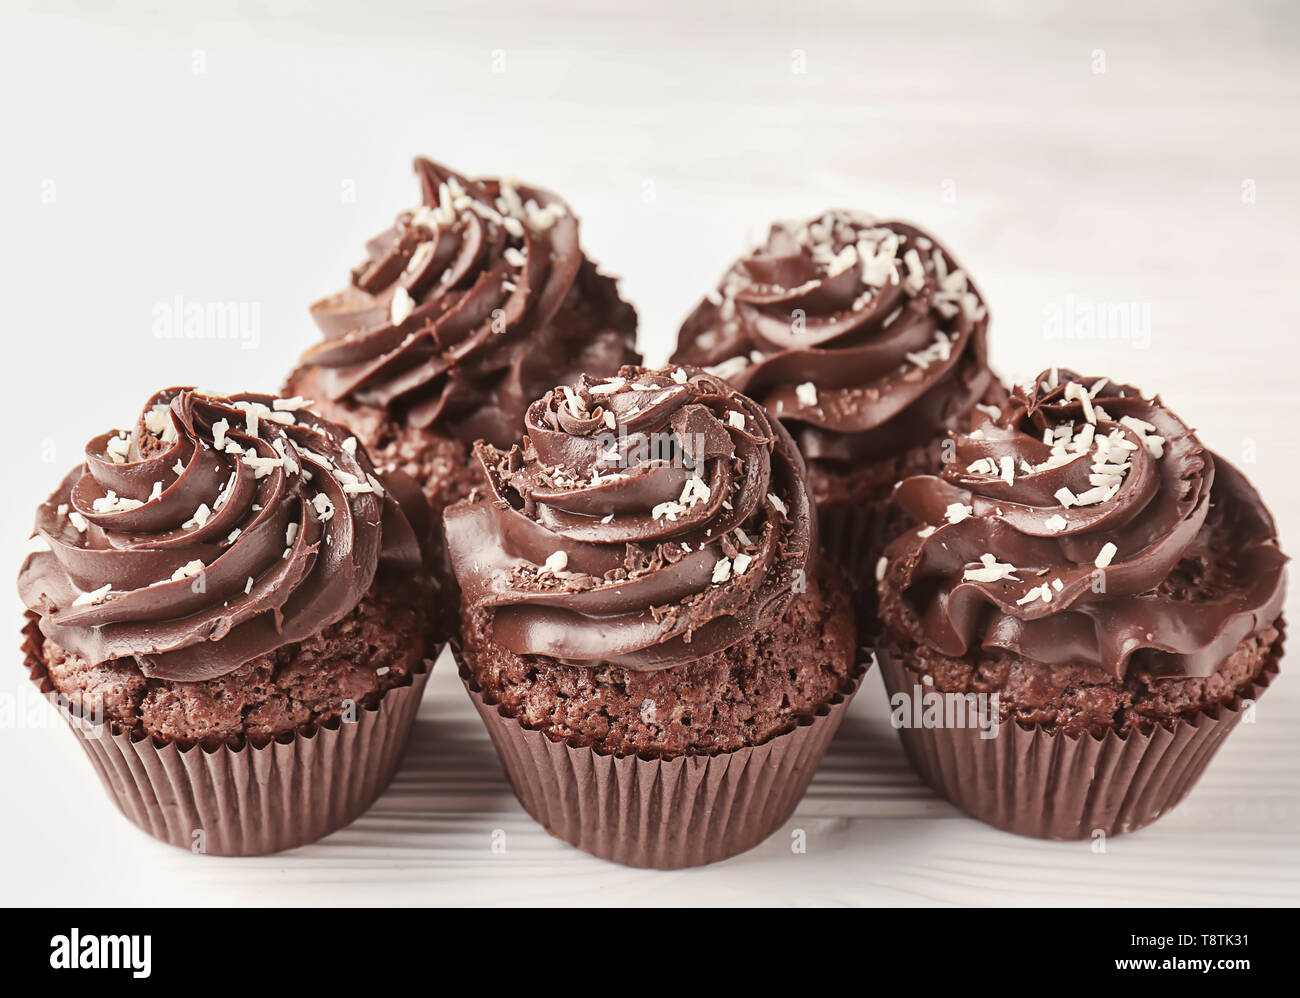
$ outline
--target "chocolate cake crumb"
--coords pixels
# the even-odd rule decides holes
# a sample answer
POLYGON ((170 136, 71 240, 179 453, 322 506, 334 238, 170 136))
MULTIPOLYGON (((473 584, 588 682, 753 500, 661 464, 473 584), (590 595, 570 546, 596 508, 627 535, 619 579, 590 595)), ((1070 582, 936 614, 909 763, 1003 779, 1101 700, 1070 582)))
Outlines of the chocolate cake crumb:
MULTIPOLYGON (((905 663, 918 682, 941 693, 997 693, 1000 720, 1039 725, 1067 735, 1089 733, 1100 736, 1110 729, 1124 734, 1229 702, 1251 684, 1275 653, 1281 634, 1276 623, 1243 640, 1209 677, 1148 678, 1133 668, 1121 682, 1101 667, 1077 663, 1053 665, 1034 661, 1001 649, 976 649, 962 657, 946 657, 923 643, 905 641, 905 663)), ((913 610, 902 601, 895 588, 882 584, 881 615, 896 636, 901 630, 915 638, 922 628, 913 610)))
POLYGON ((469 444, 403 423, 381 408, 358 404, 350 399, 330 400, 319 384, 319 368, 304 367, 294 371, 287 380, 284 392, 314 399, 313 409, 324 418, 350 428, 363 443, 377 466, 382 469, 395 467, 419 483, 430 503, 435 523, 440 523, 443 508, 469 495, 482 481, 469 444))
POLYGON ((858 661, 856 635, 846 585, 828 570, 819 578, 809 577, 807 593, 796 595, 776 625, 737 644, 689 664, 659 671, 639 671, 613 667, 586 668, 564 665, 549 658, 519 656, 492 642, 485 631, 487 617, 466 620, 463 657, 475 685, 512 717, 553 737, 615 754, 662 757, 720 753, 761 743, 792 728, 801 717, 810 716, 852 685, 858 661))
POLYGON ((103 717, 136 736, 185 745, 236 745, 245 738, 257 745, 340 717, 348 700, 357 712, 375 703, 391 688, 406 685, 430 652, 426 593, 407 582, 381 577, 351 613, 308 639, 257 657, 224 676, 200 682, 186 683, 146 678, 132 658, 92 665, 48 639, 41 646, 50 682, 76 708, 93 717, 98 709, 103 717))

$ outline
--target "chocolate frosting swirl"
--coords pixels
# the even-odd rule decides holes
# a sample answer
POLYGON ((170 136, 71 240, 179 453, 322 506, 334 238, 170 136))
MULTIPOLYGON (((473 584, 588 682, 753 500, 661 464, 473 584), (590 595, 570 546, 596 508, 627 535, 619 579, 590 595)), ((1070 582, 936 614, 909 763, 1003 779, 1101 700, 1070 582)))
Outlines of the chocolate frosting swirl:
POLYGON ((940 475, 911 477, 895 488, 895 500, 919 525, 891 544, 883 588, 896 587, 918 616, 924 641, 946 656, 962 656, 974 645, 1004 649, 1040 662, 1100 665, 1120 680, 1130 671, 1148 676, 1207 676, 1243 641, 1275 623, 1285 594, 1284 562, 1272 520, 1256 492, 1238 471, 1203 447, 1193 431, 1156 398, 1146 399, 1133 387, 1055 369, 1014 393, 997 418, 976 411, 969 432, 952 435, 953 454, 940 475))
POLYGON ((419 573, 422 555, 412 522, 428 515, 418 488, 402 475, 380 478, 367 455, 347 430, 312 415, 301 401, 251 394, 217 397, 173 387, 151 397, 135 430, 102 433, 87 444, 84 461, 37 510, 35 531, 50 547, 27 557, 18 579, 20 594, 48 639, 94 663, 133 656, 145 676, 187 682, 220 677, 255 657, 314 634, 349 613, 371 586, 381 560, 397 569, 419 573))
POLYGON ((802 463, 789 435, 761 407, 717 378, 692 368, 662 372, 627 366, 612 380, 583 377, 572 387, 557 388, 534 403, 526 413, 524 444, 505 451, 482 444, 475 449, 488 481, 487 493, 454 505, 445 516, 447 541, 469 621, 487 614, 490 638, 516 654, 545 656, 582 667, 608 664, 646 671, 686 664, 726 648, 777 619, 803 580, 816 539, 802 463))
POLYGON ((902 221, 880 221, 859 212, 830 211, 806 223, 778 222, 771 227, 766 243, 734 263, 717 290, 701 302, 681 327, 675 361, 705 366, 763 404, 790 427, 806 459, 852 461, 893 455, 955 425, 995 382, 986 362, 987 310, 977 289, 950 253, 931 236, 902 221))
POLYGON ((481 437, 505 446, 513 441, 527 403, 562 377, 572 379, 581 369, 603 375, 639 358, 634 349, 636 316, 619 298, 614 280, 599 274, 580 249, 578 221, 564 201, 548 191, 500 180, 472 180, 420 157, 413 164, 421 185, 422 205, 399 214, 394 225, 367 243, 367 260, 353 270, 348 288, 311 306, 312 315, 326 339, 303 354, 303 364, 320 368, 330 397, 388 409, 416 427, 431 427, 469 443, 481 437))

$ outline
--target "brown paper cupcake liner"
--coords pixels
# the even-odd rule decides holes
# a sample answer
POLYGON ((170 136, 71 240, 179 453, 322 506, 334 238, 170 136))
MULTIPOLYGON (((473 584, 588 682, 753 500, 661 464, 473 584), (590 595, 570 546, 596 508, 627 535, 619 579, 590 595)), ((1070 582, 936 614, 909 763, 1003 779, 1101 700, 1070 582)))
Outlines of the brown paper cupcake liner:
POLYGON ((874 563, 888 541, 889 516, 885 502, 867 503, 860 507, 836 506, 818 507, 820 547, 826 556, 849 571, 855 579, 860 575, 874 582, 874 563))
POLYGON ((729 858, 756 846, 787 821, 804 794, 861 681, 865 666, 858 671, 849 690, 837 695, 813 717, 802 720, 798 726, 759 745, 709 756, 681 756, 668 760, 602 754, 589 747, 554 740, 501 711, 477 687, 453 645, 463 682, 500 756, 508 778, 520 803, 550 834, 600 858, 635 867, 671 869, 703 865, 729 858))
POLYGON ((818 511, 820 546, 824 555, 842 567, 850 582, 862 645, 869 647, 882 629, 877 614, 876 565, 885 548, 899 529, 894 512, 886 500, 866 503, 859 507, 840 506, 820 507, 818 511))
MULTIPOLYGON (((389 689, 374 708, 362 708, 355 723, 337 721, 259 746, 247 743, 210 749, 156 743, 151 737, 134 737, 111 723, 93 723, 75 715, 61 703, 57 707, 94 766, 108 794, 127 819, 157 839, 194 852, 226 856, 246 856, 272 853, 310 843, 350 823, 367 809, 391 781, 401 759, 430 671, 427 665, 412 674, 411 685, 389 689)), ((54 692, 42 654, 42 640, 38 626, 30 617, 22 633, 26 669, 44 696, 54 692)))
MULTIPOLYGON (((927 784, 969 815, 998 828, 1021 835, 1058 840, 1089 839, 1099 833, 1109 836, 1140 830, 1176 806, 1189 793, 1224 740, 1241 720, 1250 702, 1258 701, 1277 675, 1284 638, 1280 635, 1258 677, 1227 703, 1123 736, 1111 730, 1103 736, 1071 736, 1015 723, 1003 724, 994 738, 982 738, 978 728, 899 728, 900 738, 909 762, 927 784)), ((877 656, 888 695, 913 695, 918 678, 907 670, 897 648, 877 647, 877 656)))

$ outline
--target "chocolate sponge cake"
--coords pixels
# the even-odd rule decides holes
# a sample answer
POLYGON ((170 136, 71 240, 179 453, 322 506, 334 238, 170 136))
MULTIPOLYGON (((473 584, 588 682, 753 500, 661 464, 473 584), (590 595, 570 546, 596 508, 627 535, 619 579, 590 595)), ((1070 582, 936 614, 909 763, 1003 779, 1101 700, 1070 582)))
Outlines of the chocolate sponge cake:
POLYGON ((802 599, 793 600, 771 627, 756 632, 752 638, 676 667, 647 670, 610 666, 595 668, 517 654, 483 639, 491 624, 490 614, 480 614, 467 622, 463 652, 474 682, 484 695, 529 728, 604 752, 670 758, 680 755, 727 752, 764 742, 791 729, 801 717, 812 716, 847 687, 855 660, 850 608, 843 584, 832 577, 824 581, 814 577, 802 599))
POLYGON ((586 377, 548 393, 528 408, 521 446, 477 448, 487 487, 446 512, 447 543, 463 596, 460 655, 464 677, 524 805, 554 833, 601 856, 638 865, 679 866, 711 861, 750 847, 783 822, 797 801, 859 678, 854 620, 839 573, 817 557, 815 512, 794 442, 760 406, 701 370, 627 368, 612 378, 586 377), (769 793, 743 813, 728 813, 717 786, 703 801, 661 786, 648 824, 628 830, 629 810, 649 806, 623 782, 652 779, 646 767, 673 773, 742 772, 747 764, 771 783, 769 793), (614 782, 583 789, 576 780, 595 766, 614 782))
POLYGON ((221 397, 173 388, 154 395, 130 431, 110 431, 89 441, 84 459, 38 509, 35 530, 48 548, 28 556, 17 581, 29 615, 25 649, 32 678, 65 708, 74 727, 117 803, 130 818, 167 842, 191 848, 201 832, 204 851, 237 854, 272 851, 309 841, 352 819, 383 789, 396 767, 432 658, 431 591, 419 538, 427 533, 428 507, 418 487, 399 474, 381 475, 350 431, 319 418, 299 400, 257 395, 221 397))
POLYGON ((1193 431, 1157 398, 1108 380, 1053 370, 1017 390, 997 414, 975 413, 969 430, 953 435, 952 459, 939 474, 909 478, 897 487, 894 501, 914 525, 891 544, 879 565, 880 614, 889 631, 880 657, 890 693, 905 699, 915 692, 988 697, 997 737, 905 727, 903 744, 926 779, 975 816, 1025 834, 1072 838, 1131 830, 1153 820, 1181 800, 1243 708, 1267 687, 1281 653, 1285 563, 1271 516, 1241 473, 1203 446, 1193 431))
POLYGON ((40 659, 54 689, 80 714, 101 713, 107 722, 139 739, 150 738, 179 745, 236 746, 244 739, 263 745, 278 737, 337 721, 350 704, 373 708, 390 689, 410 685, 414 674, 425 672, 429 651, 424 641, 428 612, 418 590, 382 577, 346 616, 309 637, 262 654, 215 678, 186 682, 152 681, 130 657, 95 663, 45 638, 39 646, 40 659))

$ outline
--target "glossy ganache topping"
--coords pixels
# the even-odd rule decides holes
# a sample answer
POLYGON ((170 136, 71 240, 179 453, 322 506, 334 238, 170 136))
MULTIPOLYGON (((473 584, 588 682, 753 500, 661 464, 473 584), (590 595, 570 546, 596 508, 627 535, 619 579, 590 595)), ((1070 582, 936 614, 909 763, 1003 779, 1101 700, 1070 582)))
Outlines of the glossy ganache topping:
POLYGON ((619 299, 614 279, 600 275, 580 250, 578 221, 563 200, 547 191, 504 180, 472 180, 422 157, 414 161, 423 199, 417 208, 401 212, 393 225, 366 244, 367 259, 353 270, 348 288, 311 306, 312 315, 326 338, 304 354, 303 364, 317 368, 330 397, 389 409, 419 428, 433 425, 470 443, 481 437, 504 445, 513 440, 527 404, 561 378, 575 379, 579 370, 610 373, 635 360, 635 312, 619 299))
POLYGON ((411 521, 428 514, 418 489, 408 480, 380 479, 366 452, 346 430, 313 415, 301 400, 250 394, 219 398, 180 388, 164 390, 150 399, 133 431, 109 431, 88 442, 84 461, 37 510, 35 531, 50 548, 29 555, 19 575, 20 594, 48 638, 92 663, 132 657, 146 676, 188 682, 223 676, 253 658, 312 635, 350 612, 371 586, 380 562, 413 572, 420 571, 421 551, 411 521))
POLYGON ((695 369, 652 370, 628 366, 608 380, 584 376, 574 385, 554 389, 528 408, 523 445, 506 451, 480 444, 475 451, 489 482, 485 493, 451 507, 445 521, 449 549, 469 621, 486 621, 488 637, 516 654, 544 656, 569 664, 653 670, 685 664, 726 648, 778 618, 803 580, 816 539, 801 460, 788 434, 760 406, 715 377, 695 369))
POLYGON ((677 361, 706 367, 760 402, 790 426, 806 459, 852 460, 892 455, 954 427, 994 382, 986 363, 987 310, 979 293, 949 252, 923 231, 900 221, 880 221, 858 212, 831 211, 806 223, 778 222, 772 226, 765 243, 734 263, 719 287, 697 306, 680 331, 677 361))
POLYGON ((918 525, 893 543, 878 568, 883 595, 894 587, 914 612, 924 641, 946 656, 961 656, 974 647, 999 648, 1048 664, 1079 663, 1102 666, 1113 675, 1207 676, 1243 641, 1273 624, 1282 608, 1285 558, 1278 546, 1274 524, 1256 492, 1236 469, 1204 448, 1192 430, 1155 398, 1145 398, 1133 387, 1053 369, 1014 393, 996 417, 977 410, 968 432, 953 434, 951 456, 940 476, 913 476, 897 486, 893 497, 918 525))

